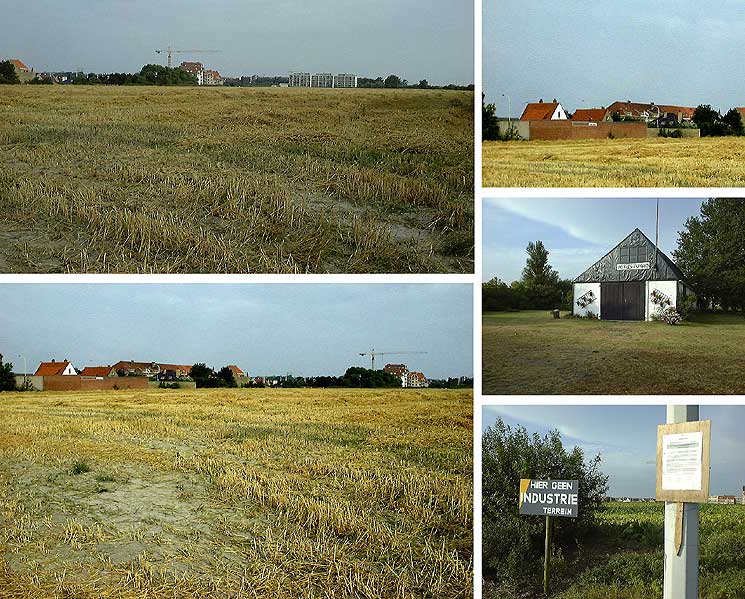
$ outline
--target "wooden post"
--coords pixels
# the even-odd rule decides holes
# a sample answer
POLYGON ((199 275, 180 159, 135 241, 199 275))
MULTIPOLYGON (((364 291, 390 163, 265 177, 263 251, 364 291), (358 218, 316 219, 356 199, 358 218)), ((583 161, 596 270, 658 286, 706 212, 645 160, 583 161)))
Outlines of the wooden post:
POLYGON ((549 590, 550 559, 551 543, 551 524, 550 517, 546 515, 545 534, 545 545, 544 568, 544 594, 548 596, 549 590))

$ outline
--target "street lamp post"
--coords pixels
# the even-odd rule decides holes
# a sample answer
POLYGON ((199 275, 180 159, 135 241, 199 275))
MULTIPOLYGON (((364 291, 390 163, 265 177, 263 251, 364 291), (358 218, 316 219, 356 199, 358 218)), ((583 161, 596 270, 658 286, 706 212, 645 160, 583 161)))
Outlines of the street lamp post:
POLYGON ((19 354, 18 357, 22 358, 24 362, 24 390, 27 389, 28 385, 27 380, 27 361, 25 355, 19 354))
POLYGON ((508 105, 508 125, 511 125, 511 100, 510 96, 505 93, 500 94, 507 99, 508 105))

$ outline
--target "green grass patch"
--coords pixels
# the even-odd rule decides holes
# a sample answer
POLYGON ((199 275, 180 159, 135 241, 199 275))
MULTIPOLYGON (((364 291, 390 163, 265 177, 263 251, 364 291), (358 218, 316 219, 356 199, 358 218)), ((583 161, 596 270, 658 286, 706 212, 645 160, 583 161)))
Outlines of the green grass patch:
POLYGON ((742 315, 722 314, 698 315, 695 321, 673 326, 655 322, 598 321, 568 318, 553 319, 546 310, 502 313, 484 313, 483 318, 483 385, 485 394, 741 394, 745 392, 745 353, 745 319, 742 315))

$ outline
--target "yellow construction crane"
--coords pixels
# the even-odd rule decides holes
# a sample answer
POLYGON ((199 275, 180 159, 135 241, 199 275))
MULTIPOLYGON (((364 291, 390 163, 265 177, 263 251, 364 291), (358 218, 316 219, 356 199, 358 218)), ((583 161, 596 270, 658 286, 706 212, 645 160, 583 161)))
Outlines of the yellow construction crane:
POLYGON ((167 53, 167 66, 172 69, 172 62, 173 54, 184 53, 216 53, 221 51, 219 50, 174 50, 170 46, 165 50, 155 50, 156 54, 167 53))
POLYGON ((412 351, 390 352, 377 352, 373 349, 368 352, 362 352, 358 354, 361 356, 371 356, 371 370, 375 370, 375 360, 376 356, 389 355, 414 354, 426 354, 426 351, 412 351))

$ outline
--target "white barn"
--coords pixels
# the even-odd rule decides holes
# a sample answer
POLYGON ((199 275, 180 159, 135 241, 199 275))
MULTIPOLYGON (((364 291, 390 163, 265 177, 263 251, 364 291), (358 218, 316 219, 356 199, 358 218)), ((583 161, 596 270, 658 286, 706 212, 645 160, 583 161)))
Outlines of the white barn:
POLYGON ((573 314, 579 316, 593 315, 604 320, 650 320, 662 305, 675 308, 683 297, 694 294, 682 271, 637 228, 609 252, 573 281, 573 314))

